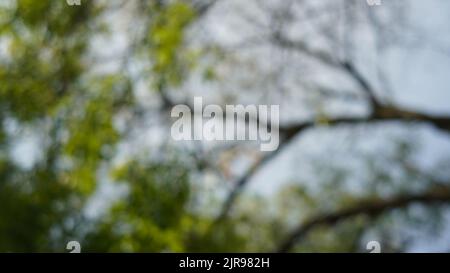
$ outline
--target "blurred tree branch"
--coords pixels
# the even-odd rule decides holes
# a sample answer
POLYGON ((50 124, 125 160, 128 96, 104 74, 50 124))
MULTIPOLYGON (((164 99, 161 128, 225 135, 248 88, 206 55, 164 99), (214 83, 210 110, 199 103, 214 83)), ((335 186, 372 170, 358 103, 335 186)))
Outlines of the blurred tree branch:
MULTIPOLYGON (((450 131, 450 117, 444 116, 431 116, 424 114, 396 108, 395 107, 379 106, 376 112, 370 116, 366 117, 335 118, 324 121, 322 125, 329 126, 336 126, 344 124, 365 124, 377 122, 388 121, 413 122, 427 122, 442 130, 450 131)), ((254 174, 268 163, 272 159, 276 157, 290 142, 294 138, 308 129, 321 125, 320 122, 312 121, 307 121, 296 124, 280 127, 280 146, 276 151, 268 153, 259 161, 254 164, 234 185, 235 185, 228 195, 225 201, 221 211, 216 221, 219 222, 224 219, 231 209, 236 198, 254 174)))
POLYGON ((386 212, 407 207, 412 204, 416 203, 424 205, 435 205, 439 204, 450 203, 450 188, 446 187, 436 187, 424 193, 419 194, 403 195, 386 199, 362 200, 357 205, 330 213, 316 216, 306 221, 293 230, 278 247, 275 252, 288 252, 308 234, 313 229, 320 226, 329 226, 337 224, 340 222, 356 216, 363 215, 374 218, 386 212))
MULTIPOLYGON (((393 105, 383 104, 377 99, 375 90, 368 80, 362 74, 351 62, 337 60, 327 52, 310 48, 306 43, 299 41, 291 41, 282 36, 278 33, 275 33, 272 38, 275 43, 283 47, 299 51, 304 54, 334 68, 338 69, 354 80, 366 95, 369 104, 372 109, 370 116, 356 117, 341 117, 329 118, 322 123, 328 126, 335 126, 343 124, 363 124, 386 121, 413 122, 418 122, 429 123, 439 129, 450 132, 450 116, 446 115, 431 115, 406 109, 393 105)), ((223 207, 216 220, 217 223, 224 219, 231 209, 235 200, 244 187, 249 181, 253 175, 272 159, 295 137, 307 129, 320 125, 320 122, 312 121, 303 121, 296 124, 292 124, 287 126, 280 126, 280 145, 278 150, 265 155, 261 160, 257 162, 239 179, 235 182, 234 187, 230 192, 225 200, 223 207)))

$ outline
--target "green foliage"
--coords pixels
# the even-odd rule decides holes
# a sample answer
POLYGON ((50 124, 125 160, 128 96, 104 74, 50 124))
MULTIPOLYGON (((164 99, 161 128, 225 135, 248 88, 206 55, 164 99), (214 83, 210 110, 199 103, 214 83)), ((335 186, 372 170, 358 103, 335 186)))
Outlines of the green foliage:
POLYGON ((9 15, 9 19, 0 26, 2 30, 2 41, 7 47, 7 56, 0 64, 0 80, 2 84, 0 89, 1 107, 11 115, 23 121, 27 121, 44 117, 49 111, 59 106, 63 98, 74 93, 72 89, 85 69, 82 58, 86 51, 88 43, 88 37, 92 30, 89 26, 89 20, 93 19, 98 12, 90 2, 76 9, 71 9, 62 0, 55 3, 51 1, 29 1, 24 0, 16 2, 16 7, 2 9, 1 12, 9 15))
POLYGON ((152 252, 159 251, 184 251, 183 243, 185 230, 189 228, 191 219, 187 209, 190 194, 187 170, 176 162, 172 162, 164 165, 132 161, 117 168, 112 175, 114 179, 126 185, 128 192, 126 196, 117 202, 95 230, 87 235, 86 240, 87 249, 106 251, 152 252))
POLYGON ((195 16, 194 10, 187 4, 180 1, 176 1, 172 4, 158 7, 155 17, 152 21, 152 25, 149 32, 150 48, 150 53, 152 57, 153 65, 153 73, 157 76, 156 85, 167 84, 171 83, 176 84, 180 82, 185 72, 189 67, 189 63, 192 62, 192 54, 183 49, 185 30, 193 20, 195 16))
POLYGON ((145 218, 150 219, 159 227, 163 229, 172 226, 178 225, 185 210, 189 197, 189 188, 187 171, 180 167, 174 162, 167 165, 145 166, 141 163, 137 162, 131 162, 115 170, 115 180, 126 182, 129 187, 131 198, 127 200, 125 206, 131 208, 132 212, 145 218))
POLYGON ((22 0, 14 1, 12 5, 0 6, 0 13, 8 19, 0 21, 1 41, 6 50, 5 55, 0 62, 0 114, 2 125, 6 120, 15 121, 20 127, 32 123, 36 133, 47 134, 46 144, 41 147, 43 155, 41 160, 30 170, 21 169, 11 160, 9 148, 15 140, 1 128, 0 157, 2 161, 0 171, 0 197, 2 208, 0 215, 0 251, 64 251, 64 244, 55 241, 75 233, 65 224, 71 219, 79 219, 82 214, 84 205, 96 188, 98 168, 102 162, 110 160, 113 155, 114 147, 121 138, 113 124, 116 111, 132 105, 131 88, 126 77, 113 75, 85 77, 89 70, 85 62, 91 35, 99 31, 95 22, 102 9, 90 1, 77 8, 71 8, 63 1, 34 1, 22 0))
MULTIPOLYGON (((213 233, 209 230, 211 219, 190 209, 190 204, 195 198, 191 189, 189 169, 177 162, 155 163, 134 159, 114 169, 110 179, 126 186, 127 194, 113 202, 110 209, 99 219, 94 220, 84 217, 84 210, 88 202, 95 194, 99 178, 98 171, 101 166, 110 166, 117 151, 117 146, 127 133, 119 131, 114 122, 122 111, 133 111, 135 106, 133 84, 126 74, 92 74, 87 59, 92 38, 104 31, 98 17, 103 14, 103 8, 93 1, 85 2, 80 7, 70 7, 63 1, 34 1, 22 0, 1 8, 0 12, 6 19, 0 20, 1 42, 7 49, 6 55, 0 62, 0 110, 2 121, 13 120, 20 126, 32 124, 48 136, 41 160, 29 170, 23 170, 11 160, 8 147, 14 140, 1 129, 2 143, 0 173, 0 197, 2 208, 0 212, 0 251, 65 251, 65 242, 75 239, 81 241, 85 251, 134 252, 205 250, 238 250, 244 247, 246 239, 241 235, 237 236, 232 219, 213 233), (37 124, 45 125, 40 129, 37 124)), ((149 4, 151 17, 148 23, 148 37, 140 47, 149 49, 149 55, 156 86, 175 84, 179 83, 192 64, 195 56, 184 48, 184 37, 186 29, 195 17, 195 13, 189 5, 179 0, 169 4, 149 4)))

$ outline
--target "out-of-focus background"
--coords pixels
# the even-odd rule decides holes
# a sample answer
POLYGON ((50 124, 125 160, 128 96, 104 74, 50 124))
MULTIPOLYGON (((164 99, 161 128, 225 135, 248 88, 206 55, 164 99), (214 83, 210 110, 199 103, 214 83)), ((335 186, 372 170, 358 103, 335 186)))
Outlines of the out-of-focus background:
POLYGON ((83 252, 266 252, 367 252, 367 242, 377 241, 383 252, 444 252, 450 249, 450 2, 446 0, 381 0, 381 6, 370 6, 366 0, 103 0, 81 0, 80 5, 70 5, 64 0, 0 0, 0 252, 65 252, 68 241, 79 241, 83 252), (280 105, 280 147, 275 152, 261 152, 257 142, 238 142, 174 141, 170 135, 172 106, 179 104, 192 104, 194 96, 201 96, 206 104, 280 105))

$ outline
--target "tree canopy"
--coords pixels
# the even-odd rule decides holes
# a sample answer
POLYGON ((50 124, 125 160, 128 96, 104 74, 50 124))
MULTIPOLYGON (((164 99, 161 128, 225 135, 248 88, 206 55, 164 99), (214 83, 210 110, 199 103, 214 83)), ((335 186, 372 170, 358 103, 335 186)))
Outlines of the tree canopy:
MULTIPOLYGON (((429 38, 409 42, 409 37, 418 31, 408 23, 407 0, 376 10, 359 1, 325 1, 327 5, 314 5, 313 1, 199 1, 90 0, 73 7, 64 1, 4 0, 0 7, 0 252, 65 252, 67 242, 74 240, 81 242, 83 252, 157 252, 304 251, 309 252, 366 251, 365 244, 371 237, 381 242, 383 251, 406 251, 413 237, 401 227, 446 232, 445 217, 450 199, 449 158, 432 158, 437 162, 427 169, 420 151, 421 141, 435 143, 437 134, 447 141, 450 128, 450 111, 435 113, 397 103, 388 80, 383 75, 387 62, 376 63, 384 47, 421 47, 448 53, 446 44, 436 46, 429 38), (283 111, 280 126, 281 142, 278 151, 261 153, 250 143, 175 143, 170 140, 170 108, 179 103, 190 104, 193 88, 218 104, 241 103, 280 104, 283 111), (313 148, 300 151, 303 157, 297 161, 284 160, 281 165, 295 164, 292 182, 271 188, 272 195, 263 195, 247 190, 258 175, 290 150, 297 151, 299 145, 313 148), (362 39, 358 28, 368 30, 373 39, 362 39), (412 137, 417 132, 434 136, 422 139, 412 137), (366 49, 357 57, 358 45, 366 49), (300 108, 309 112, 297 113, 300 108)), ((258 179, 270 184, 273 174, 258 179)))

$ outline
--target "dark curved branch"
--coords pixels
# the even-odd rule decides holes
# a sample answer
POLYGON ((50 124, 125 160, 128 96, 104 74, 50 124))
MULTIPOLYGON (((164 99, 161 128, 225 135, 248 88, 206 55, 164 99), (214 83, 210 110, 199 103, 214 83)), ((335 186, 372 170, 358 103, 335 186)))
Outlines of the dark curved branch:
MULTIPOLYGON (((275 33, 272 38, 275 43, 285 48, 289 49, 296 50, 322 63, 343 71, 358 84, 365 93, 372 108, 372 112, 369 116, 363 117, 335 118, 326 121, 326 126, 334 126, 342 124, 354 124, 369 123, 385 121, 391 121, 420 122, 429 123, 439 129, 450 132, 450 115, 434 116, 422 113, 412 111, 395 106, 381 104, 376 97, 376 93, 373 87, 370 83, 358 70, 351 62, 343 62, 336 59, 325 51, 314 49, 302 41, 292 41, 285 38, 279 33, 275 33)), ((219 221, 226 217, 232 206, 236 198, 254 174, 278 154, 281 149, 295 137, 307 129, 318 125, 313 121, 307 121, 296 124, 292 124, 288 126, 280 127, 280 145, 278 150, 266 155, 262 160, 253 166, 236 182, 235 186, 230 192, 217 219, 219 221)))
POLYGON ((370 83, 358 70, 350 61, 342 61, 337 59, 326 51, 312 48, 306 43, 301 41, 293 41, 288 39, 284 37, 279 33, 275 33, 272 39, 274 43, 284 48, 297 51, 302 53, 309 57, 318 61, 328 66, 332 67, 341 71, 351 78, 359 85, 362 90, 367 96, 369 101, 373 108, 375 108, 379 106, 375 91, 373 87, 370 83))
MULTIPOLYGON (((445 131, 450 132, 450 117, 444 116, 432 116, 391 107, 383 106, 378 106, 378 107, 373 115, 368 117, 360 117, 338 118, 332 119, 325 121, 324 126, 337 126, 345 124, 364 124, 387 121, 420 122, 430 123, 436 127, 445 131)), ((254 174, 279 154, 292 140, 303 132, 309 129, 320 125, 321 124, 314 121, 307 121, 296 124, 292 124, 288 126, 280 127, 280 144, 278 150, 272 152, 264 156, 264 158, 254 165, 236 182, 234 187, 230 192, 225 200, 224 204, 219 215, 216 220, 216 222, 220 222, 225 218, 232 208, 233 204, 240 193, 248 183, 254 174)))
MULTIPOLYGON (((234 188, 231 190, 226 198, 218 217, 216 219, 216 223, 221 221, 226 218, 232 207, 236 199, 240 193, 246 185, 258 170, 262 169, 265 165, 277 156, 291 141, 293 139, 302 132, 310 128, 317 126, 317 123, 313 121, 308 121, 301 123, 292 125, 279 128, 280 132, 280 141, 278 149, 272 152, 266 154, 261 160, 256 163, 234 184, 234 188)), ((361 118, 343 118, 331 120, 327 122, 327 125, 335 125, 347 123, 363 123, 367 121, 365 117, 361 118)))
POLYGON ((358 205, 328 214, 319 215, 308 220, 295 229, 279 246, 276 252, 288 252, 298 243, 311 231, 315 228, 321 226, 330 226, 353 217, 361 215, 365 215, 371 217, 376 217, 391 210, 405 208, 414 203, 419 203, 425 205, 432 205, 450 203, 450 188, 446 187, 438 187, 421 194, 404 195, 383 200, 378 200, 380 199, 361 201, 358 205))
POLYGON ((244 187, 253 176, 259 170, 268 162, 278 154, 285 145, 283 145, 276 150, 267 154, 260 160, 256 163, 237 181, 236 181, 235 185, 226 198, 218 217, 215 219, 215 224, 219 223, 226 218, 232 207, 236 199, 244 187))

